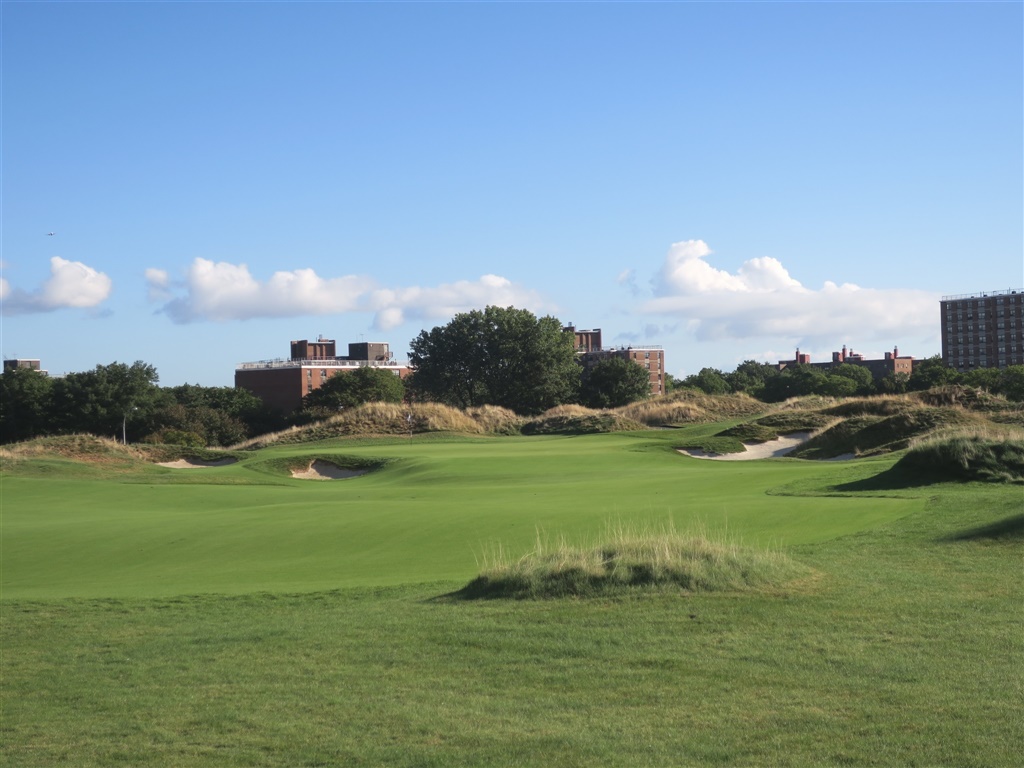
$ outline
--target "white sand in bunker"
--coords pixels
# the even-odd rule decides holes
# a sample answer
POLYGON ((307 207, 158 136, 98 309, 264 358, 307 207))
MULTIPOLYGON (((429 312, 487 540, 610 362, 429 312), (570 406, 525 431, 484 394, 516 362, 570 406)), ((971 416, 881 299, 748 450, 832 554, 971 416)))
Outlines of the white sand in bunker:
POLYGON ((774 440, 763 443, 743 443, 745 448, 744 452, 721 454, 707 453, 698 449, 679 449, 680 453, 696 458, 716 460, 733 461, 764 459, 784 456, 794 450, 810 438, 812 432, 798 432, 781 436, 774 440))
POLYGON ((368 470, 354 470, 344 469, 328 462, 314 461, 308 469, 292 471, 291 475, 293 478, 313 480, 330 480, 347 479, 367 474, 368 470))
POLYGON ((238 459, 232 458, 225 458, 212 461, 205 461, 197 459, 189 458, 170 462, 161 462, 157 464, 160 466, 178 469, 188 469, 207 468, 225 466, 236 463, 238 459))

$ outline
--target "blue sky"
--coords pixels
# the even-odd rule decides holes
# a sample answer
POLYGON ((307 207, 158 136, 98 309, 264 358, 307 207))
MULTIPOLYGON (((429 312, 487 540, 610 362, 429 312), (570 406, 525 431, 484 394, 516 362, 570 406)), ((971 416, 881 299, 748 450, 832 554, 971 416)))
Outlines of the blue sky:
POLYGON ((1019 3, 25 3, 2 2, 2 233, 2 356, 38 358, 52 374, 141 359, 158 367, 162 384, 231 385, 236 363, 286 356, 291 339, 383 340, 402 358, 412 337, 462 311, 494 304, 525 307, 583 328, 602 328, 605 343, 664 345, 668 371, 680 377, 709 366, 730 370, 744 359, 775 361, 799 348, 821 361, 845 344, 874 357, 893 347, 920 358, 939 352, 939 296, 1024 286, 1024 6, 1019 3))

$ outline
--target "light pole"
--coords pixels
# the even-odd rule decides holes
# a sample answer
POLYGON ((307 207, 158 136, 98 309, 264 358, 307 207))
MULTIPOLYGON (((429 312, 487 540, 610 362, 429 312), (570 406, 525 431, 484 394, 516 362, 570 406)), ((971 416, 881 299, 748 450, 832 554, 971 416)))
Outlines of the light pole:
MULTIPOLYGON (((122 433, 122 441, 123 445, 126 445, 126 424, 128 408, 123 412, 122 433)), ((133 412, 139 409, 136 407, 132 407, 129 409, 133 412)))

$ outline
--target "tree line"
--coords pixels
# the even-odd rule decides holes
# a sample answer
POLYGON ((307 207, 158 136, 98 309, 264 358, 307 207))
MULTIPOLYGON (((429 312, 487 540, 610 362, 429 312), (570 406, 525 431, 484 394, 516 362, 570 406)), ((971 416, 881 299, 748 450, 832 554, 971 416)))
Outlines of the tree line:
MULTIPOLYGON (((8 443, 46 435, 88 433, 124 440, 199 446, 225 446, 291 425, 320 420, 365 402, 435 401, 461 408, 489 405, 502 406, 523 415, 534 415, 559 405, 577 403, 596 408, 615 408, 650 396, 649 371, 632 361, 612 356, 584 369, 575 351, 575 335, 552 316, 537 317, 527 310, 491 306, 456 315, 448 324, 423 331, 411 342, 409 360, 414 372, 405 383, 390 371, 366 366, 333 377, 304 398, 300 410, 290 415, 275 411, 243 388, 190 386, 159 387, 157 370, 146 362, 99 364, 95 369, 54 379, 24 367, 6 370, 0 378, 0 442, 8 443)), ((1024 401, 1024 366, 958 372, 945 366, 940 356, 915 362, 912 375, 892 374, 876 382, 867 368, 847 363, 825 369, 803 364, 780 369, 776 366, 747 359, 729 373, 711 367, 680 380, 664 373, 665 392, 683 386, 711 394, 746 393, 767 403, 805 395, 845 396, 898 393, 954 384, 983 388, 1016 401, 1024 401)))
POLYGON ((139 441, 199 446, 226 446, 285 426, 284 417, 268 408, 261 400, 246 390, 229 387, 206 387, 188 384, 166 388, 158 386, 158 373, 152 365, 138 360, 132 364, 116 362, 56 378, 25 368, 6 369, 0 379, 0 441, 7 443, 48 435, 88 433, 131 442, 139 441))
POLYGON ((914 362, 912 375, 891 373, 877 381, 866 367, 844 363, 825 369, 810 365, 793 365, 781 370, 775 365, 746 360, 729 374, 713 368, 707 368, 672 384, 694 388, 710 394, 746 393, 765 402, 780 402, 795 396, 818 395, 838 397, 904 393, 911 391, 922 391, 945 385, 960 385, 985 389, 994 394, 1001 394, 1014 401, 1024 401, 1024 366, 1012 366, 1002 369, 993 368, 977 369, 962 373, 947 367, 939 355, 914 362))

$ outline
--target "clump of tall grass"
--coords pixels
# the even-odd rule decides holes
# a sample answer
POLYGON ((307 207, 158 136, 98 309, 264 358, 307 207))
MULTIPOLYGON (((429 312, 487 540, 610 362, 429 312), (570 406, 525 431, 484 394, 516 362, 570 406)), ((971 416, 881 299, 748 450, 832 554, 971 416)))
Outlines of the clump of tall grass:
POLYGON ((485 433, 496 434, 517 434, 524 420, 512 410, 494 405, 484 405, 466 409, 465 414, 479 424, 485 433))
POLYGON ((897 466, 944 478, 952 477, 973 480, 1019 484, 1024 484, 1024 437, 1019 430, 1013 430, 1013 434, 1001 433, 994 428, 973 433, 947 434, 913 444, 897 466))
POLYGON ((152 454, 152 450, 136 445, 125 445, 114 439, 86 434, 66 435, 42 437, 4 446, 0 451, 0 459, 8 466, 27 459, 56 457, 99 464, 114 463, 122 463, 126 461, 147 460, 152 454))
POLYGON ((394 435, 433 432, 449 432, 467 434, 511 434, 516 432, 521 421, 512 411, 494 406, 485 406, 463 410, 437 403, 396 404, 392 403, 365 403, 318 422, 258 437, 231 447, 237 449, 282 444, 301 443, 346 436, 373 435, 394 435))
POLYGON ((652 426, 692 423, 700 423, 762 413, 770 407, 743 393, 726 395, 709 395, 698 390, 688 389, 680 389, 665 395, 637 402, 617 409, 620 414, 635 421, 652 426))
POLYGON ((646 429, 644 425, 613 410, 590 409, 580 405, 569 404, 558 406, 522 423, 520 430, 524 435, 557 434, 583 434, 641 430, 646 429))
POLYGON ((905 395, 878 395, 867 397, 851 398, 833 406, 823 409, 824 414, 839 416, 858 416, 862 415, 889 416, 904 412, 919 406, 918 400, 905 395))
POLYGON ((862 415, 850 416, 836 423, 813 437, 789 455, 797 458, 814 459, 824 459, 851 453, 862 456, 891 452, 907 448, 915 438, 920 438, 942 431, 982 423, 981 417, 958 408, 922 406, 896 412, 892 416, 862 415))
POLYGON ((499 548, 485 559, 480 575, 457 593, 463 598, 520 598, 596 597, 637 591, 704 592, 732 592, 777 587, 806 574, 808 569, 780 552, 742 547, 736 544, 712 541, 705 536, 679 533, 670 527, 659 531, 634 530, 620 527, 610 530, 598 543, 574 547, 563 540, 551 545, 539 534, 533 550, 519 558, 512 558, 499 548))

